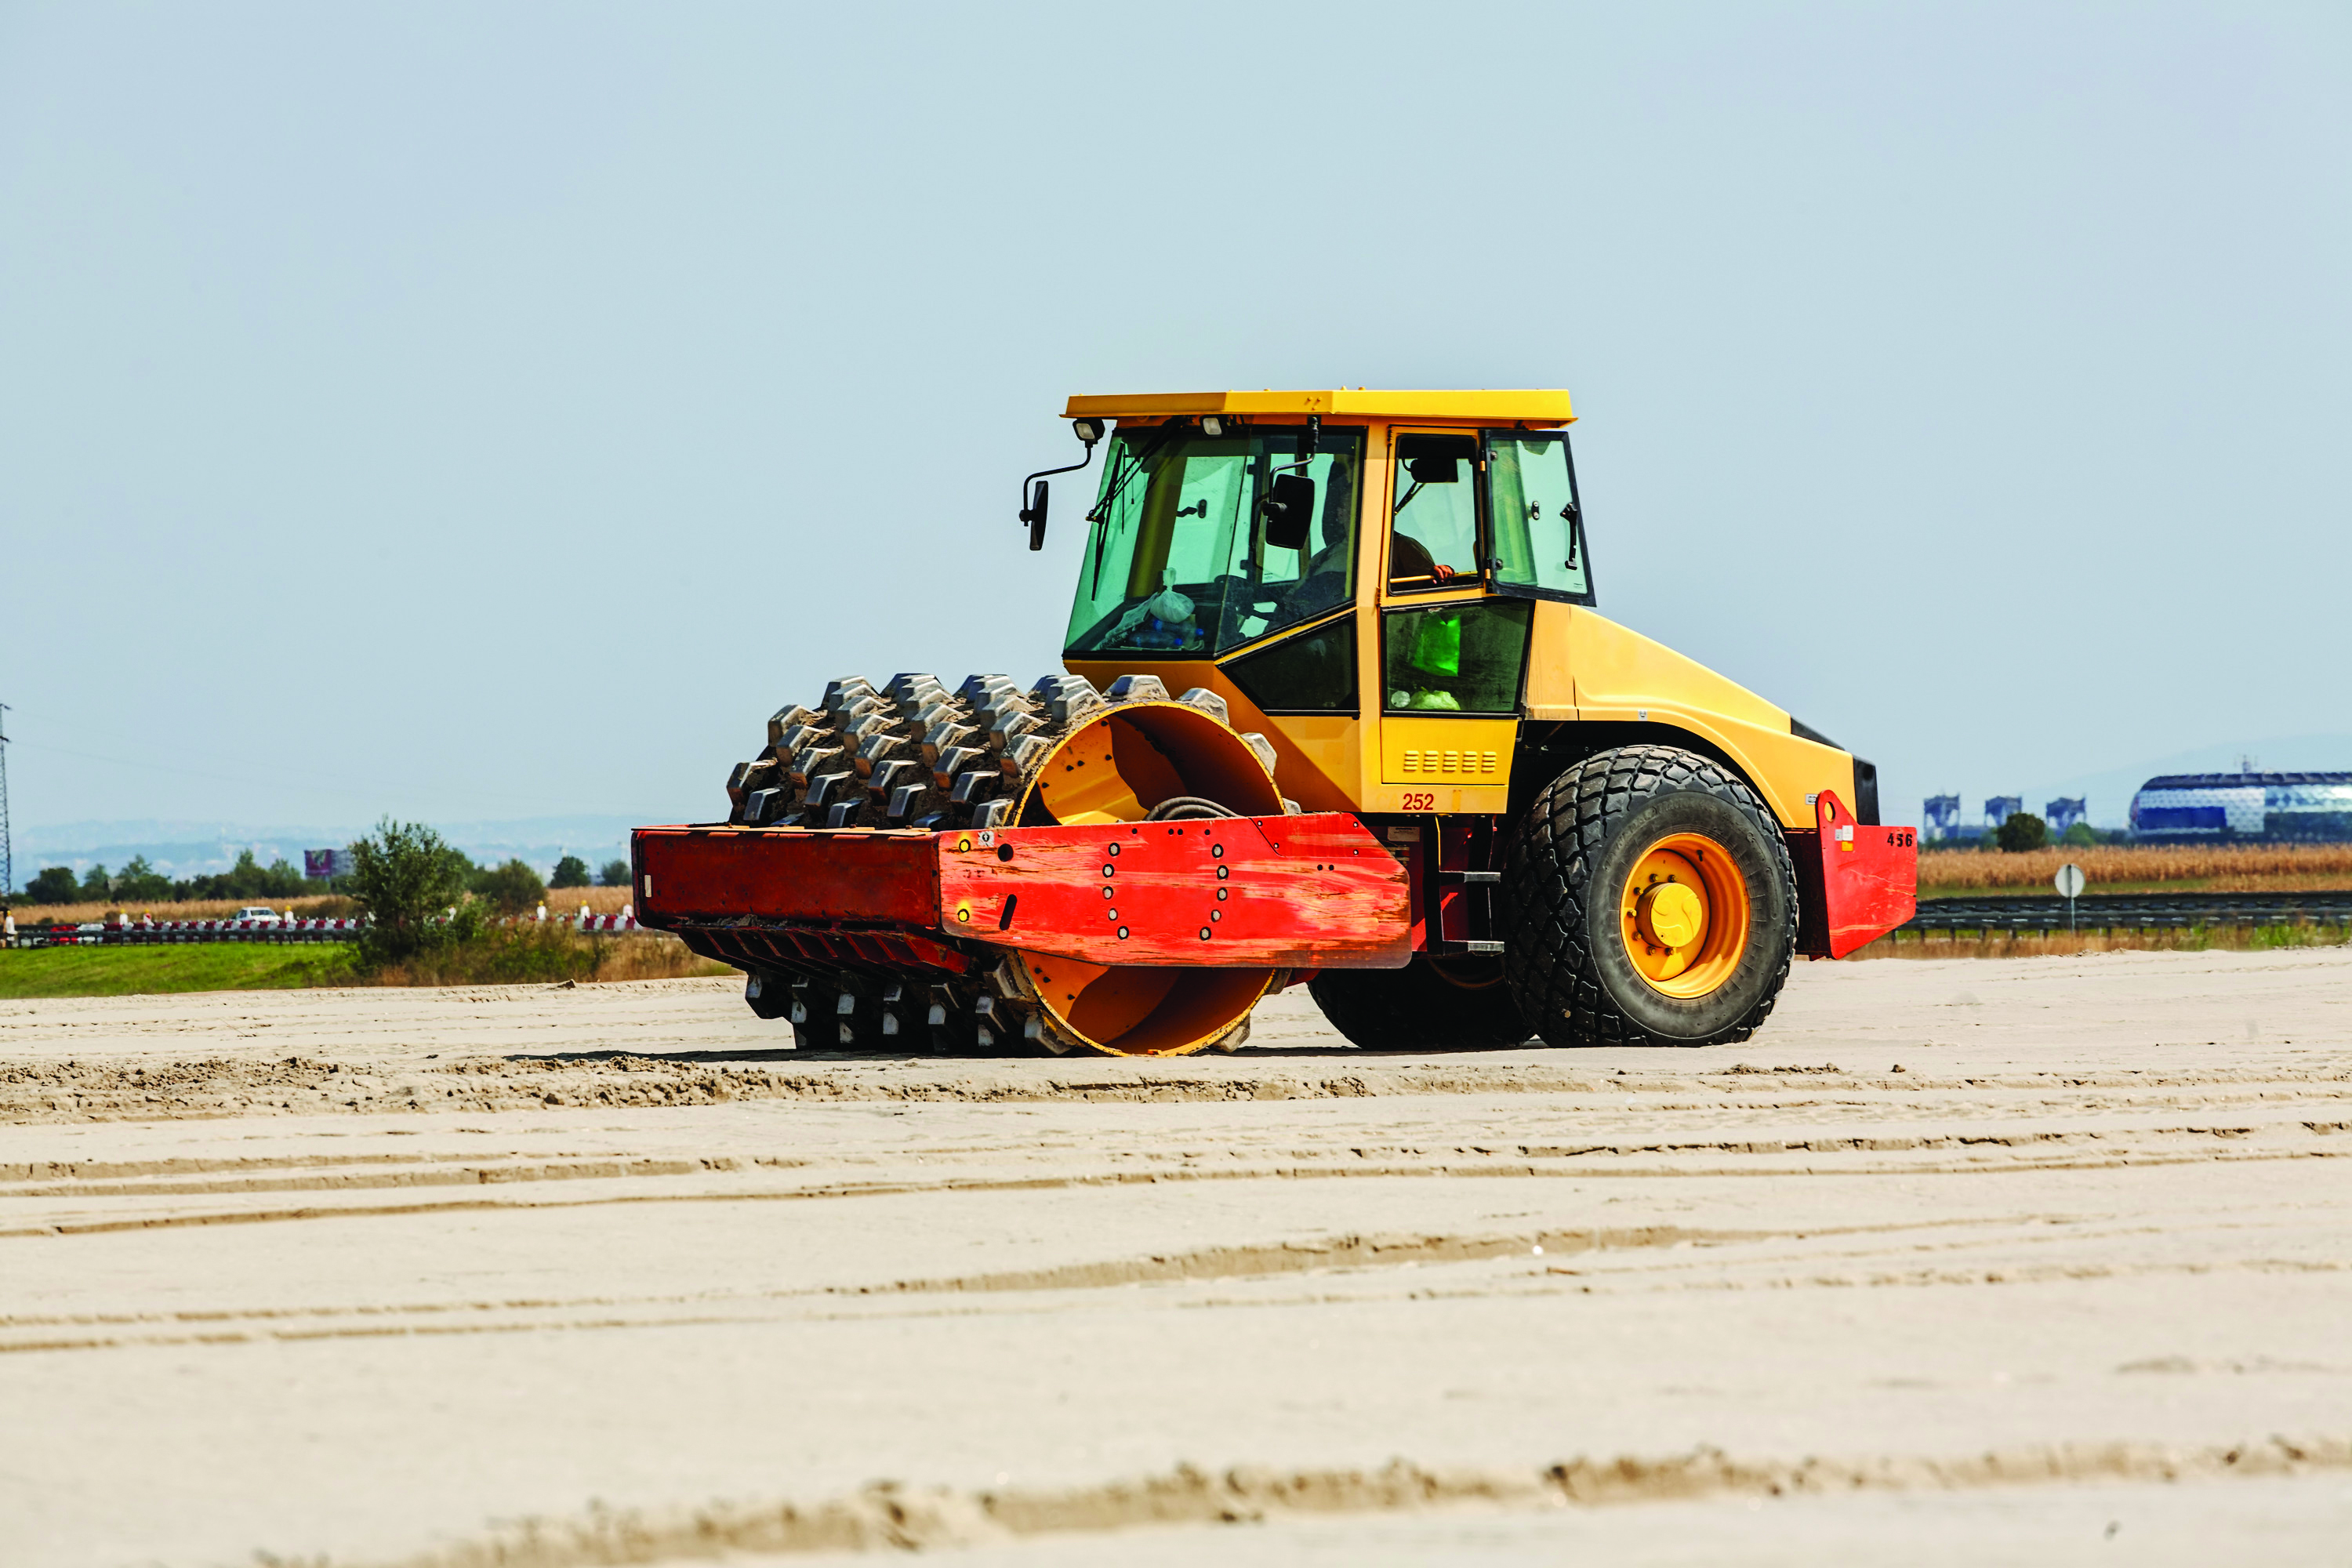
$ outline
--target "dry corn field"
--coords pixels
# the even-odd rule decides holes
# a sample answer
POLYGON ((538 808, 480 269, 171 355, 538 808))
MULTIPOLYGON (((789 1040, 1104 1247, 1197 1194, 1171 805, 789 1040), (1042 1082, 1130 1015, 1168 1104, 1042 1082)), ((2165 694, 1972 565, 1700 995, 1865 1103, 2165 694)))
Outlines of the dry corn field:
MULTIPOLYGON (((101 921, 118 912, 135 920, 145 914, 159 921, 226 920, 247 904, 262 905, 305 919, 351 917, 361 913, 358 904, 349 898, 327 896, 295 899, 211 900, 181 902, 95 901, 59 905, 15 904, 10 910, 19 927, 47 923, 83 923, 101 921)), ((551 889, 545 900, 551 916, 576 916, 583 903, 594 916, 615 915, 631 903, 628 887, 551 889)))
POLYGON ((2047 888, 2061 864, 2079 865, 2094 889, 2189 883, 2212 891, 2309 890, 2352 886, 2352 844, 2321 844, 2221 846, 2106 846, 2054 847, 2018 854, 1969 850, 1923 850, 1919 858, 1919 883, 1924 892, 1959 892, 2013 888, 2047 888))
POLYGON ((56 905, 13 904, 10 911, 18 927, 51 923, 79 924, 101 921, 118 912, 134 920, 148 914, 158 921, 226 920, 248 905, 266 905, 282 913, 289 910, 301 919, 349 917, 360 912, 352 900, 336 897, 299 898, 289 904, 282 899, 189 900, 185 902, 91 901, 56 905))

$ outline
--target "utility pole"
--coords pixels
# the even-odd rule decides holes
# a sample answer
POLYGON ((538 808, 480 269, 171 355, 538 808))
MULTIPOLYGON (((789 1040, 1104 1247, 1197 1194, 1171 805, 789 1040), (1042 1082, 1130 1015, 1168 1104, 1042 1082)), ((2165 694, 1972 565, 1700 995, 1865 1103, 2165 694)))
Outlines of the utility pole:
POLYGON ((9 823, 5 761, 7 738, 5 732, 5 715, 9 706, 0 702, 0 910, 5 910, 14 889, 13 858, 9 823))

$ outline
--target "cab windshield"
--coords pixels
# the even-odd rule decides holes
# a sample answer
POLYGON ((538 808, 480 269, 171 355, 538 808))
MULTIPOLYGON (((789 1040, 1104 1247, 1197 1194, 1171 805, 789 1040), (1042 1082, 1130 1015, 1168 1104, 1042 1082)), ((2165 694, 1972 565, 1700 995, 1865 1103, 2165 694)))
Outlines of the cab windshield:
POLYGON ((1129 650, 1177 658, 1211 656, 1352 602, 1355 525, 1363 434, 1360 429, 1325 429, 1316 457, 1299 465, 1300 426, 1230 429, 1214 438, 1192 426, 1122 428, 1112 438, 1065 646, 1072 655, 1129 650), (1286 519, 1261 504, 1271 497, 1304 508, 1305 517, 1286 519), (1300 476, 1311 484, 1311 495, 1296 486, 1300 476))

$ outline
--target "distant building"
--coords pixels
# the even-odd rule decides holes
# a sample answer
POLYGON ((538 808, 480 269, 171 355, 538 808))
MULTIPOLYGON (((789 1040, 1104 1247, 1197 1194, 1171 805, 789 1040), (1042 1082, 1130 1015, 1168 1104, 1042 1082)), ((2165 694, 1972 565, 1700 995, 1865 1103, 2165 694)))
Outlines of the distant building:
POLYGON ((2135 838, 2155 841, 2236 839, 2352 841, 2352 773, 2242 773, 2165 775, 2148 779, 2133 797, 2129 819, 2135 838))
POLYGON ((2070 827, 2086 819, 2086 799, 2083 797, 2061 797, 2046 803, 2044 815, 2050 835, 2053 837, 2063 836, 2070 827))
POLYGON ((351 875, 355 869, 355 857, 350 848, 337 849, 308 849, 304 851, 304 873, 307 879, 325 879, 351 875))
POLYGON ((1923 805, 1923 815, 1926 826, 1925 836, 1930 839, 1950 839, 1960 836, 1961 798, 1955 795, 1944 795, 1927 798, 1923 805))
POLYGON ((1987 831, 1998 830, 2011 816, 2022 812, 2023 806, 2021 797, 2014 796, 1990 797, 1985 804, 1985 826, 1987 831))

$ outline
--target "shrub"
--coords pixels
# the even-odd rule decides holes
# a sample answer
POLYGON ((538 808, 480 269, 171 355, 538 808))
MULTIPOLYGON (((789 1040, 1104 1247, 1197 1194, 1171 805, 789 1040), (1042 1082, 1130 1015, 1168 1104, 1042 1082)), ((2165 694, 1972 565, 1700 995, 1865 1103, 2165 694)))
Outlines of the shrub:
POLYGON ((352 894, 368 913, 357 947, 362 967, 373 968, 406 960, 426 951, 472 935, 479 926, 463 884, 462 858, 433 830, 421 825, 397 823, 386 818, 374 835, 353 843, 352 894))
POLYGON ((28 883, 26 891, 30 901, 36 904, 68 904, 79 901, 79 884, 69 868, 53 867, 42 869, 28 883))
POLYGON ((2085 823, 2078 821, 2070 826, 2063 836, 2057 841, 2063 845, 2072 847, 2093 847, 2102 842, 2097 831, 2085 823))
POLYGON ((730 973, 727 967, 692 953, 678 940, 668 936, 588 937, 557 922, 518 921, 512 924, 482 926, 470 941, 435 947, 404 963, 374 969, 365 977, 373 984, 423 985, 533 983, 664 978, 730 973))
POLYGON ((584 888, 590 885, 589 869, 584 861, 575 856, 564 855, 559 859, 548 885, 553 889, 584 888))
POLYGON ((620 859, 608 861, 602 868, 598 878, 601 885, 608 888, 627 887, 631 879, 631 868, 627 861, 620 859))
POLYGON ((471 879, 471 891, 502 915, 517 915, 530 910, 546 897, 547 888, 534 869, 518 858, 511 858, 503 865, 477 871, 471 879))
POLYGON ((2029 813, 2021 812, 2011 815, 1996 832, 2000 848, 2006 853, 2022 853, 2042 848, 2048 841, 2047 826, 2042 818, 2029 813))

